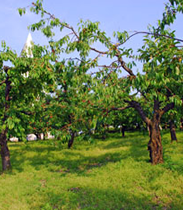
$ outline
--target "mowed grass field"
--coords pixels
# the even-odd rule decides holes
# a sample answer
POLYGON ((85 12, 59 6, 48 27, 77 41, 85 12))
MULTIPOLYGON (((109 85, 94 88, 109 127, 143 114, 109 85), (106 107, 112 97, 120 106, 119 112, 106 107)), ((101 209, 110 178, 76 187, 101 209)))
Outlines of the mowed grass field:
POLYGON ((81 209, 86 210, 146 210, 163 209, 161 210, 175 209, 179 210, 183 209, 183 132, 177 132, 178 142, 170 143, 170 134, 167 133, 162 136, 164 151, 164 164, 153 166, 148 162, 149 156, 147 149, 147 144, 149 139, 148 135, 144 135, 135 131, 134 133, 126 133, 126 138, 121 138, 121 134, 110 134, 106 140, 95 139, 92 143, 80 141, 75 142, 73 149, 67 150, 67 144, 63 144, 59 141, 55 140, 38 141, 25 143, 21 142, 15 143, 9 143, 11 154, 12 168, 12 172, 6 173, 0 175, 0 210, 77 210, 81 209))

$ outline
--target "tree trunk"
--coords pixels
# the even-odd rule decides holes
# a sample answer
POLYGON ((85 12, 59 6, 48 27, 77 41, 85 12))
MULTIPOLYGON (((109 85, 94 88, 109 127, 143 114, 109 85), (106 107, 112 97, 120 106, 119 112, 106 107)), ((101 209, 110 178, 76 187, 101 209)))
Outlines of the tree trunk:
POLYGON ((168 128, 168 126, 166 122, 165 124, 165 130, 169 129, 168 128))
POLYGON ((155 120, 154 118, 150 127, 150 139, 148 144, 148 148, 150 155, 150 162, 154 165, 161 163, 163 163, 163 149, 161 139, 161 137, 159 125, 159 120, 161 120, 157 118, 157 115, 155 120))
POLYGON ((160 120, 164 113, 165 113, 174 108, 174 102, 166 104, 165 107, 160 109, 160 106, 161 102, 155 99, 154 98, 154 102, 153 119, 151 120, 147 117, 145 113, 140 104, 136 101, 124 101, 128 103, 129 103, 130 106, 136 109, 143 121, 149 126, 150 130, 150 139, 148 144, 148 148, 150 155, 150 160, 152 164, 164 163, 163 162, 163 149, 161 140, 160 127, 160 120))
POLYGON ((74 142, 75 134, 74 132, 71 132, 71 137, 69 141, 68 142, 68 148, 70 149, 72 146, 74 142))
POLYGON ((180 123, 180 129, 182 132, 183 128, 183 118, 181 118, 180 123))
POLYGON ((35 134, 37 138, 37 140, 43 140, 44 138, 43 134, 41 133, 37 133, 35 134))
POLYGON ((176 133, 175 128, 175 126, 172 120, 170 122, 170 128, 171 140, 171 144, 173 141, 177 141, 176 133))
POLYGON ((10 158, 10 153, 8 148, 6 135, 6 131, 3 131, 1 134, 0 138, 1 152, 2 165, 2 169, 3 171, 7 171, 7 170, 11 169, 10 158))
POLYGON ((107 129, 106 131, 106 125, 104 123, 102 133, 102 140, 105 140, 106 138, 106 133, 107 129))
POLYGON ((123 125, 121 128, 121 132, 123 139, 125 136, 125 127, 123 125))
POLYGON ((106 133, 104 133, 106 132, 102 133, 102 140, 105 140, 106 138, 106 133))
POLYGON ((150 127, 151 126, 147 125, 147 129, 149 136, 151 135, 150 131, 150 127))
MULTIPOLYGON (((0 137, 1 154, 2 164, 2 169, 3 171, 7 171, 7 170, 11 169, 10 158, 10 154, 7 143, 7 135, 8 127, 7 127, 3 130, 2 131, 0 137)), ((3 123, 5 123, 7 119, 8 118, 7 113, 10 107, 10 103, 9 103, 11 100, 10 96, 10 92, 12 88, 10 79, 8 73, 8 69, 9 71, 10 67, 4 66, 4 71, 6 72, 7 76, 5 82, 6 86, 5 91, 5 108, 3 120, 3 123)))

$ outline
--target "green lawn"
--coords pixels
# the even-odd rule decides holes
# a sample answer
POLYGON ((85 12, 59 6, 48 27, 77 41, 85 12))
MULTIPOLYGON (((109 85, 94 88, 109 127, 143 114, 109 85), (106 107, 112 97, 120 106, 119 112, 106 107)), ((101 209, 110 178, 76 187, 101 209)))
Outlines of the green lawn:
POLYGON ((66 144, 61 144, 61 142, 52 140, 31 142, 25 143, 21 142, 17 143, 9 143, 11 154, 12 165, 13 169, 11 173, 2 174, 0 178, 0 210, 53 210, 76 210, 81 209, 92 210, 136 210, 161 209, 165 210, 170 209, 175 209, 179 210, 183 209, 183 132, 177 134, 179 142, 170 144, 170 137, 169 133, 163 135, 164 154, 165 163, 160 165, 153 166, 148 162, 149 158, 147 149, 148 137, 136 132, 126 134, 126 138, 121 138, 119 134, 112 134, 105 140, 95 140, 92 144, 88 142, 75 142, 73 149, 68 150, 66 144))

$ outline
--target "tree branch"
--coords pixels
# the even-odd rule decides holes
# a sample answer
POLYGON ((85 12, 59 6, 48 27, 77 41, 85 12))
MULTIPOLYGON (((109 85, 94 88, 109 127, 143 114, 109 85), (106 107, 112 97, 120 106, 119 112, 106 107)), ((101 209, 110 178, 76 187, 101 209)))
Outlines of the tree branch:
POLYGON ((116 107, 113 107, 109 110, 107 111, 108 113, 112 111, 122 111, 131 107, 130 104, 129 106, 123 107, 118 107, 120 108, 116 107))
POLYGON ((117 51, 116 56, 118 59, 119 63, 120 63, 122 68, 127 72, 130 74, 128 75, 134 76, 135 76, 135 75, 131 69, 127 67, 125 63, 120 55, 120 52, 116 47, 117 51))
POLYGON ((7 80, 3 80, 0 84, 1 85, 5 83, 6 81, 7 80))
POLYGON ((4 66, 3 68, 6 73, 7 73, 8 70, 12 68, 8 66, 4 66))
POLYGON ((33 112, 21 111, 19 111, 23 114, 28 115, 33 115, 34 113, 33 112))
POLYGON ((147 125, 151 125, 151 121, 146 115, 140 104, 141 103, 139 103, 135 101, 126 101, 125 99, 125 103, 126 102, 137 111, 142 119, 147 125))
POLYGON ((117 47, 124 44, 126 42, 131 38, 136 35, 141 34, 152 35, 160 37, 163 37, 176 40, 176 41, 183 42, 183 40, 178 38, 176 38, 166 35, 164 35, 156 33, 147 32, 143 31, 138 31, 140 32, 136 31, 134 33, 127 38, 124 42, 117 45, 117 47))
POLYGON ((162 115, 170 110, 174 108, 175 104, 173 102, 168 104, 162 109, 162 115))
POLYGON ((104 54, 103 55, 108 53, 108 51, 101 51, 94 48, 90 47, 91 50, 100 54, 104 54))

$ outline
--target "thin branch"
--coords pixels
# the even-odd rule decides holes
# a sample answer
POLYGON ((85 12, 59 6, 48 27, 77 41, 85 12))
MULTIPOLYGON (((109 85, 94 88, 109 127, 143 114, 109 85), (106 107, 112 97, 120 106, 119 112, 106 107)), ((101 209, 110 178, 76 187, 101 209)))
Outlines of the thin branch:
POLYGON ((120 68, 120 65, 114 66, 114 64, 119 60, 117 60, 113 61, 110 65, 99 65, 96 67, 102 68, 106 68, 111 69, 109 68, 113 69, 120 68))
POLYGON ((147 32, 143 31, 138 31, 140 32, 137 31, 135 32, 131 35, 122 43, 116 45, 117 47, 124 44, 125 43, 134 36, 140 34, 152 35, 160 37, 163 37, 176 40, 176 41, 183 42, 183 40, 178 38, 176 38, 166 35, 164 35, 156 33, 147 32))
POLYGON ((8 66, 4 66, 3 69, 6 73, 7 73, 9 69, 10 69, 12 68, 8 66))
POLYGON ((168 104, 162 109, 162 115, 168 111, 174 108, 175 104, 173 102, 168 104))
POLYGON ((3 80, 0 84, 1 85, 5 83, 6 81, 7 80, 3 80))
POLYGON ((131 107, 132 107, 130 104, 129 106, 117 108, 118 107, 113 107, 109 109, 105 108, 106 109, 102 109, 105 114, 102 116, 106 117, 111 111, 122 111, 131 107))
POLYGON ((21 111, 19 111, 23 114, 28 115, 33 115, 34 113, 33 112, 21 111))
MULTIPOLYGON (((131 76, 135 76, 132 70, 128 68, 120 55, 120 51, 116 48, 117 52, 115 55, 118 59, 119 62, 124 70, 128 72, 131 76)), ((78 40, 79 41, 80 39, 78 35, 74 29, 74 28, 68 25, 69 24, 64 24, 60 22, 60 24, 68 29, 70 29, 76 37, 78 40)), ((105 51, 101 51, 94 48, 90 47, 90 51, 91 50, 100 54, 109 54, 107 53, 111 50, 105 51)), ((48 12, 44 10, 44 13, 50 16, 50 18, 54 19, 54 20, 56 19, 55 16, 48 12)), ((33 3, 32 2, 33 6, 37 6, 35 5, 37 4, 33 3)))
POLYGON ((100 54, 104 54, 103 55, 108 53, 108 51, 101 51, 94 48, 90 47, 91 50, 100 54))
POLYGON ((118 60, 121 65, 121 66, 125 71, 129 73, 129 75, 134 76, 135 76, 135 75, 131 69, 126 66, 126 63, 125 63, 120 55, 120 54, 119 50, 117 54, 116 52, 116 57, 118 57, 118 60))
POLYGON ((108 109, 108 113, 112 111, 122 111, 126 109, 133 107, 129 105, 130 106, 122 107, 117 108, 119 107, 112 107, 109 111, 108 109))

